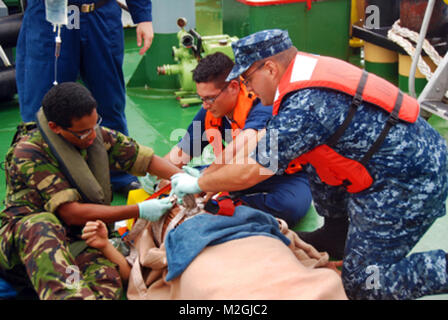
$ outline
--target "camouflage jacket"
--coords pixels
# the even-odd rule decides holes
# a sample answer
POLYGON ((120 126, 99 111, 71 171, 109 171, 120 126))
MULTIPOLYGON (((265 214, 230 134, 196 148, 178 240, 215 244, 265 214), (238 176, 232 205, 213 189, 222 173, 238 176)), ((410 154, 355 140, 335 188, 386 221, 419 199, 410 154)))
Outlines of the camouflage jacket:
MULTIPOLYGON (((21 217, 30 213, 47 212, 55 212, 58 206, 66 202, 81 201, 81 197, 77 190, 73 188, 60 170, 58 162, 47 144, 42 137, 40 131, 30 123, 19 125, 18 133, 6 155, 5 165, 7 189, 5 203, 5 209, 0 214, 0 219, 21 217)), ((111 170, 125 171, 138 176, 145 175, 153 153, 151 148, 139 145, 136 141, 114 130, 101 127, 105 147, 109 156, 109 166, 111 170)), ((87 155, 86 150, 80 150, 81 155, 86 159, 87 155)))

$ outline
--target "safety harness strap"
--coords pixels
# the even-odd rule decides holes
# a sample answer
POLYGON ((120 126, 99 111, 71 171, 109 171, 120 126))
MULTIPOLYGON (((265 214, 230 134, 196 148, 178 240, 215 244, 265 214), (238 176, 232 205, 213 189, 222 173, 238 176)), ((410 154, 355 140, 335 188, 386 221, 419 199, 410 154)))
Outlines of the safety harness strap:
MULTIPOLYGON (((390 114, 388 119, 379 136, 363 157, 359 162, 364 168, 372 157, 374 153, 378 151, 392 127, 399 122, 399 112, 403 103, 403 95, 402 91, 399 91, 393 110, 390 114)), ((362 102, 362 96, 368 76, 368 72, 364 70, 357 88, 355 96, 354 96, 347 116, 342 124, 330 138, 326 144, 330 147, 334 147, 338 141, 350 124, 359 107, 362 102)), ((346 187, 350 186, 352 182, 346 179, 341 184, 346 187)))
POLYGON ((353 118, 356 113, 358 108, 362 102, 362 96, 367 80, 368 76, 368 72, 364 70, 358 85, 357 89, 350 106, 347 117, 341 125, 332 136, 331 136, 326 144, 332 148, 337 142, 343 134, 350 124, 353 118))
POLYGON ((387 121, 380 135, 375 142, 367 152, 364 156, 360 162, 364 167, 372 157, 375 152, 377 152, 392 127, 400 121, 398 116, 403 100, 403 94, 400 90, 396 102, 394 108, 387 121))
MULTIPOLYGON (((350 124, 353 118, 356 113, 358 108, 363 101, 362 96, 368 76, 368 72, 364 70, 357 88, 355 96, 353 98, 347 117, 341 125, 332 136, 331 136, 326 144, 330 147, 334 147, 338 141, 350 124)), ((400 121, 399 117, 399 113, 403 102, 403 94, 400 89, 393 110, 390 114, 388 119, 382 131, 377 139, 359 162, 364 166, 369 162, 375 152, 377 152, 392 127, 400 121)))

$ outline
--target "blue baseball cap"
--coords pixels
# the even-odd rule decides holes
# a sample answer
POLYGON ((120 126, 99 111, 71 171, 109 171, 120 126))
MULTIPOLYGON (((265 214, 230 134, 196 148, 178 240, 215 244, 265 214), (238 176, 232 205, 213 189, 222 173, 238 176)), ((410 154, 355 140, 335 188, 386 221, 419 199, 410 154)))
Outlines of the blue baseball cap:
POLYGON ((232 43, 232 47, 235 58, 235 64, 225 81, 229 81, 238 77, 248 69, 255 62, 277 54, 288 49, 293 45, 287 30, 274 29, 270 29, 257 32, 232 43))

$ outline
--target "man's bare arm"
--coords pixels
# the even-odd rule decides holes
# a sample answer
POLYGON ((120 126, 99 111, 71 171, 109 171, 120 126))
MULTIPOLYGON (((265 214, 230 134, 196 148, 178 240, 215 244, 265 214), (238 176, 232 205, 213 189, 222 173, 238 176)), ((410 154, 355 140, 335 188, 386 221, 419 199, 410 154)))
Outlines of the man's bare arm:
POLYGON ((177 145, 172 148, 168 154, 164 156, 164 160, 165 159, 169 161, 174 165, 179 168, 182 168, 182 166, 186 165, 191 161, 192 157, 186 153, 180 148, 177 145))
POLYGON ((182 170, 167 160, 158 156, 154 155, 148 167, 147 171, 151 174, 163 179, 169 179, 172 175, 177 173, 182 172, 182 170))
POLYGON ((89 221, 101 220, 107 223, 139 217, 139 209, 137 205, 131 205, 113 206, 97 204, 74 202, 69 202, 61 204, 57 209, 57 212, 60 218, 68 225, 83 225, 89 221))

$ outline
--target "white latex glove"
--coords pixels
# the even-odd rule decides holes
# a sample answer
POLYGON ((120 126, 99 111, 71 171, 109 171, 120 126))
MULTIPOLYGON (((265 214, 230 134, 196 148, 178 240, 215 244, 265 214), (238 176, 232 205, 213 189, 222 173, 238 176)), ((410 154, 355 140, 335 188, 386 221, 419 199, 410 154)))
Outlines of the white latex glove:
POLYGON ((173 207, 173 203, 171 202, 169 198, 164 198, 162 199, 152 199, 148 200, 138 203, 139 211, 139 217, 153 222, 158 221, 167 211, 173 207))
POLYGON ((187 194, 194 194, 202 192, 198 184, 198 177, 194 177, 186 173, 177 173, 171 177, 171 183, 172 191, 178 198, 178 203, 182 203, 182 198, 187 194))

